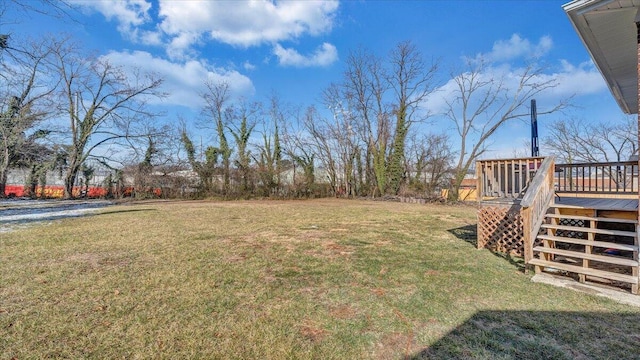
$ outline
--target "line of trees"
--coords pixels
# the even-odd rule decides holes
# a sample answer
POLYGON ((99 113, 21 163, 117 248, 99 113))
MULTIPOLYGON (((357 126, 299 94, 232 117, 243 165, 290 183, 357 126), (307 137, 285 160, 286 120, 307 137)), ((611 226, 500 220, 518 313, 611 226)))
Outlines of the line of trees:
MULTIPOLYGON (((264 104, 231 97, 230 84, 207 82, 201 97, 203 105, 199 123, 199 145, 192 133, 195 119, 179 119, 174 126, 159 126, 163 117, 148 101, 166 96, 161 90, 162 78, 141 69, 125 69, 114 65, 105 58, 88 56, 70 39, 43 38, 37 41, 15 41, 10 37, 3 37, 0 46, 0 195, 4 197, 8 171, 17 168, 28 169, 27 191, 35 197, 38 184, 44 185, 48 173, 57 172, 64 178, 64 198, 76 197, 75 188, 80 185, 87 187, 98 165, 111 171, 104 184, 110 194, 118 194, 111 186, 121 188, 126 179, 134 185, 136 196, 150 196, 160 187, 164 196, 281 197, 327 196, 372 197, 403 195, 435 197, 443 187, 453 189, 449 193, 454 201, 462 181, 478 158, 484 154, 494 133, 509 121, 528 117, 527 105, 530 99, 556 85, 555 81, 544 76, 540 67, 530 65, 507 74, 492 71, 491 65, 478 58, 468 59, 465 68, 452 73, 445 86, 437 81, 440 66, 436 61, 428 62, 412 42, 400 42, 385 56, 378 56, 365 49, 353 50, 346 58, 341 79, 322 90, 320 104, 302 107, 286 104, 275 94, 264 104), (454 129, 453 133, 433 132, 435 115, 454 129), (440 114, 427 106, 433 98, 443 98, 445 110, 440 114)), ((560 102, 541 114, 559 111, 568 104, 560 102)), ((558 128, 556 132, 560 137, 565 129, 558 128)))
POLYGON ((627 161, 638 155, 638 124, 636 116, 628 116, 614 122, 588 123, 576 118, 569 118, 551 123, 549 127, 549 136, 543 140, 543 146, 555 155, 558 162, 567 163, 612 162, 620 162, 627 161))
MULTIPOLYGON (((202 149, 199 155, 185 128, 181 134, 191 167, 201 179, 199 190, 201 195, 215 195, 235 197, 252 196, 306 196, 319 193, 350 197, 408 195, 426 197, 440 197, 439 189, 450 188, 451 199, 455 200, 462 182, 477 159, 485 153, 490 137, 509 121, 529 117, 528 102, 535 96, 555 86, 557 82, 542 75, 542 69, 533 65, 505 75, 491 75, 491 65, 479 59, 469 59, 464 70, 457 72, 450 77, 451 91, 447 94, 437 94, 435 78, 439 67, 437 63, 428 63, 412 42, 401 42, 394 47, 386 57, 379 57, 364 49, 353 51, 347 56, 342 80, 332 84, 322 91, 321 111, 315 105, 302 109, 285 106, 275 95, 266 106, 230 100, 228 84, 207 84, 208 91, 202 95, 206 105, 202 111, 208 120, 217 145, 202 149), (431 132, 434 113, 425 107, 428 97, 443 96, 446 106, 443 118, 457 131, 453 139, 446 133, 431 132), (258 124, 262 125, 260 138, 253 133, 258 124)), ((540 115, 562 110, 568 104, 562 101, 540 115)))

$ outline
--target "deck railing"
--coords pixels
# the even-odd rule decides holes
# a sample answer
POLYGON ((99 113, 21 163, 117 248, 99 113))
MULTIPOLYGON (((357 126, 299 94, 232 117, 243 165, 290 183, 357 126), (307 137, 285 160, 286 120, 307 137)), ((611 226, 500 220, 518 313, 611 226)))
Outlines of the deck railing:
POLYGON ((555 167, 555 177, 556 191, 560 193, 579 193, 602 194, 638 194, 638 161, 626 161, 624 162, 582 163, 572 164, 557 164, 555 167))
POLYGON ((477 188, 479 192, 478 200, 490 198, 511 198, 513 199, 522 197, 527 187, 534 177, 536 173, 543 163, 544 157, 533 157, 529 158, 502 159, 492 160, 479 160, 476 164, 477 188))
POLYGON ((533 249, 534 241, 545 217, 547 210, 553 201, 554 191, 554 157, 546 157, 542 163, 535 176, 529 185, 526 192, 520 202, 523 221, 524 250, 525 264, 533 257, 533 249))

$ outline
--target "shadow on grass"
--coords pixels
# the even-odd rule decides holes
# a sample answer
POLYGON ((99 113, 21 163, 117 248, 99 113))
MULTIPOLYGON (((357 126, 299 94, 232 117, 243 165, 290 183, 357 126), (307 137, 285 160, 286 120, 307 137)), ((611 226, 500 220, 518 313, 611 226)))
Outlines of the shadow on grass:
MULTIPOLYGON (((460 227, 447 230, 450 233, 459 239, 464 241, 470 244, 476 249, 478 245, 477 240, 477 224, 471 224, 460 227)), ((519 272, 525 272, 526 268, 523 258, 504 253, 493 251, 489 249, 492 254, 502 259, 507 261, 516 268, 519 272)))
POLYGON ((413 360, 424 359, 637 359, 640 355, 640 314, 592 312, 499 311, 480 311, 431 346, 404 358, 413 360))
POLYGON ((124 209, 120 210, 108 211, 103 212, 94 214, 88 214, 91 215, 98 216, 115 214, 126 213, 144 212, 153 211, 157 211, 157 209, 151 208, 145 208, 141 209, 124 209))
POLYGON ((507 261, 512 265, 519 271, 523 273, 527 272, 526 271, 526 265, 524 259, 524 258, 505 253, 502 253, 490 250, 490 251, 494 256, 498 257, 507 261))
POLYGON ((472 225, 467 225, 460 227, 446 230, 456 237, 472 245, 474 248, 477 247, 477 224, 470 224, 472 225))

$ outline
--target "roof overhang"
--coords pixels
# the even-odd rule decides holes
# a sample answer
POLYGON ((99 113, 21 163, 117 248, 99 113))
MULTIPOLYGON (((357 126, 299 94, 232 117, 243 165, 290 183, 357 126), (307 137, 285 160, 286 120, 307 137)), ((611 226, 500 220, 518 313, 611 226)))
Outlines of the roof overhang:
POLYGON ((638 113, 638 55, 636 17, 640 4, 640 0, 576 0, 562 6, 591 56, 596 66, 603 76, 610 90, 623 112, 627 114, 633 114, 638 113))

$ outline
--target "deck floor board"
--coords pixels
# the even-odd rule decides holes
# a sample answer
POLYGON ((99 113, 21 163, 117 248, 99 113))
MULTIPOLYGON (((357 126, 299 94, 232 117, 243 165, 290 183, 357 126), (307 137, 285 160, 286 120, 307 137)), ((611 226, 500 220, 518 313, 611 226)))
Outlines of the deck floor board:
POLYGON ((575 197, 562 197, 555 199, 555 204, 570 208, 580 208, 589 209, 606 210, 629 211, 638 211, 638 199, 628 199, 606 198, 597 198, 575 197))
MULTIPOLYGON (((638 211, 638 207, 639 203, 637 198, 609 198, 569 197, 562 196, 554 199, 555 204, 568 208, 605 210, 624 211, 638 211)), ((519 205, 521 199, 517 198, 496 198, 492 199, 481 200, 481 204, 486 205, 519 205)))

